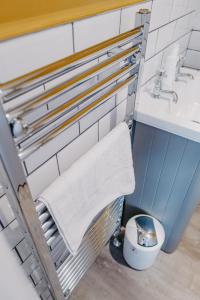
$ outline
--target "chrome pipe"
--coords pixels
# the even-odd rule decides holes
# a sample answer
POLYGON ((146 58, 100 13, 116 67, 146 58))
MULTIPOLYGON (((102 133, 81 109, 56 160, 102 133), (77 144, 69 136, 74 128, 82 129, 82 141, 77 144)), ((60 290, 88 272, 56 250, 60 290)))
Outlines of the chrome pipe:
POLYGON ((103 103, 119 92, 124 88, 132 83, 137 80, 137 75, 134 75, 122 82, 117 84, 114 88, 98 99, 73 115, 73 116, 56 127, 51 131, 44 136, 35 141, 32 145, 19 149, 18 154, 19 158, 22 160, 26 158, 58 135, 80 119, 93 109, 97 107, 98 107, 99 104, 103 103))
POLYGON ((24 75, 11 81, 0 84, 0 89, 3 94, 3 103, 7 103, 15 98, 24 94, 40 86, 69 72, 90 62, 100 57, 109 51, 116 47, 121 47, 129 43, 135 39, 136 40, 135 45, 140 44, 142 39, 142 30, 143 26, 140 27, 125 33, 119 35, 106 41, 74 54, 61 60, 41 68, 37 70, 24 75))

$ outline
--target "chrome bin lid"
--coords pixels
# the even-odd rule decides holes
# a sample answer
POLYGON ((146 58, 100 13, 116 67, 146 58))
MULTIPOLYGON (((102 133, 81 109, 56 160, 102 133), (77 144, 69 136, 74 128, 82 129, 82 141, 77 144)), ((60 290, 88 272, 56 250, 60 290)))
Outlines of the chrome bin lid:
POLYGON ((140 246, 147 247, 152 247, 158 244, 157 236, 154 224, 153 218, 152 218, 149 216, 139 216, 135 218, 135 220, 137 227, 138 243, 140 246))

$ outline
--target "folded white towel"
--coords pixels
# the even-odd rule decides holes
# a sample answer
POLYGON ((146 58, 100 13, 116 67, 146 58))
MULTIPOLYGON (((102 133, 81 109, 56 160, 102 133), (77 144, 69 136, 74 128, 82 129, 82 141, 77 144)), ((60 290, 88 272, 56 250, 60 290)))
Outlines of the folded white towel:
POLYGON ((60 233, 64 240, 69 250, 72 254, 76 253, 81 243, 83 237, 94 217, 103 209, 117 198, 123 195, 131 194, 134 191, 135 185, 131 146, 130 135, 128 127, 125 123, 121 123, 89 151, 78 160, 50 186, 43 192, 39 199, 46 205, 56 224, 60 233))

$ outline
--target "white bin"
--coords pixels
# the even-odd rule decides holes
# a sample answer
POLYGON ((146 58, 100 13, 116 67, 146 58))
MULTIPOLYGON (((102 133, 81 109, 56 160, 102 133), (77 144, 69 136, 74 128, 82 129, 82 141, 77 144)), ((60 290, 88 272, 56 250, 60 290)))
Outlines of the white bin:
POLYGON ((142 246, 138 244, 138 236, 137 227, 135 219, 140 216, 147 216, 145 215, 137 215, 129 220, 126 226, 126 228, 123 249, 123 254, 126 261, 128 265, 135 269, 139 270, 143 270, 148 268, 153 265, 154 262, 164 242, 165 236, 165 232, 163 227, 159 221, 154 218, 149 216, 153 221, 154 226, 157 238, 157 243, 155 246, 149 247, 142 246))

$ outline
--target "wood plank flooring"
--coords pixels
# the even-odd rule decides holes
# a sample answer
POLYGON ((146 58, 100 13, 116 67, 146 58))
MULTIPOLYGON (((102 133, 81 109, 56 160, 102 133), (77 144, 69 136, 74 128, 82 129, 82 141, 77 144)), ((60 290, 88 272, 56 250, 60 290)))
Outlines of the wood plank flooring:
POLYGON ((125 263, 122 256, 122 249, 115 249, 111 246, 106 247, 75 290, 69 300, 143 300, 147 299, 152 300, 200 300, 200 205, 194 214, 190 224, 187 229, 183 239, 177 250, 172 254, 168 254, 161 252, 154 266, 146 271, 135 271, 129 268, 125 263))

